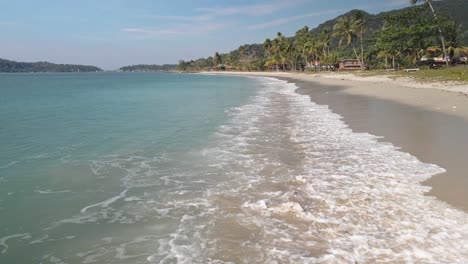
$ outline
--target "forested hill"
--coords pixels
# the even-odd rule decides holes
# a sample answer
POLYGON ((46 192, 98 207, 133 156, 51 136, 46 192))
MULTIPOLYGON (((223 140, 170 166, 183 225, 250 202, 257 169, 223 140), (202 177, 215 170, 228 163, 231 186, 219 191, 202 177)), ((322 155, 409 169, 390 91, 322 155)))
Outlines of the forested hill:
POLYGON ((176 70, 177 65, 173 64, 156 65, 152 65, 141 64, 137 65, 134 65, 122 67, 120 69, 121 71, 140 72, 145 72, 164 71, 169 71, 176 70))
POLYGON ((333 19, 326 21, 311 30, 305 21, 305 26, 297 30, 294 36, 285 36, 279 32, 275 35, 269 36, 263 43, 251 44, 245 44, 236 49, 226 53, 215 52, 213 56, 187 61, 183 60, 179 61, 178 69, 184 71, 194 71, 211 69, 222 64, 228 65, 237 70, 255 70, 297 68, 303 68, 305 60, 320 61, 326 65, 336 65, 341 59, 358 57, 357 51, 361 51, 360 57, 365 60, 370 68, 388 68, 388 58, 392 58, 392 66, 397 65, 408 67, 414 67, 422 56, 436 57, 442 55, 441 46, 438 29, 442 30, 450 58, 466 56, 468 48, 468 0, 448 0, 432 1, 439 19, 435 21, 429 5, 411 6, 410 1, 406 0, 408 4, 406 8, 375 14, 370 14, 361 10, 352 10, 333 19), (384 28, 384 23, 392 25, 384 28), (340 40, 346 42, 339 45, 340 40), (432 51, 427 50, 432 47, 432 51))
MULTIPOLYGON (((462 27, 460 29, 462 33, 461 44, 464 46, 468 46, 468 0, 443 0, 441 1, 433 1, 434 8, 437 10, 437 13, 454 21, 462 27)), ((368 28, 364 37, 370 37, 375 32, 381 29, 384 22, 383 18, 387 15, 395 14, 411 7, 407 7, 407 8, 385 12, 377 14, 371 14, 364 12, 368 28)), ((337 23, 339 18, 344 16, 350 18, 359 10, 352 10, 333 19, 323 23, 310 31, 313 36, 318 36, 322 30, 332 30, 333 26, 337 23)), ((339 45, 337 40, 331 44, 334 49, 339 45)))
POLYGON ((94 66, 79 65, 65 64, 57 64, 46 62, 19 62, 2 59, 0 59, 0 72, 6 72, 10 73, 21 72, 99 72, 103 70, 99 68, 94 66))

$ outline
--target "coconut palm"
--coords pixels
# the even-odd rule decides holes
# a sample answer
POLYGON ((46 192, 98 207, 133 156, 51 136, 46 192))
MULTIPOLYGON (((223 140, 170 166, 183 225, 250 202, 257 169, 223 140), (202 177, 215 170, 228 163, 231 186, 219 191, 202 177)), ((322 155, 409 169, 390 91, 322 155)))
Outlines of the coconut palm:
POLYGON ((268 37, 264 42, 263 44, 263 48, 265 52, 265 57, 270 57, 271 53, 272 43, 270 39, 268 37))
MULTIPOLYGON (((332 36, 336 36, 340 38, 339 41, 339 45, 340 47, 344 39, 348 40, 346 41, 348 47, 354 40, 356 36, 356 28, 352 21, 350 20, 346 17, 340 17, 334 27, 334 32, 332 36)), ((355 49, 353 49, 353 51, 358 61, 360 61, 359 57, 355 49)), ((362 64, 361 67, 362 69, 362 64)))
POLYGON ((219 64, 223 63, 222 62, 222 59, 219 53, 217 52, 215 52, 215 54, 213 58, 213 63, 216 68, 219 64))
POLYGON ((315 41, 311 36, 306 43, 305 43, 302 51, 304 58, 305 56, 306 66, 309 62, 309 60, 311 57, 314 61, 316 56, 318 48, 316 41, 315 41))
MULTIPOLYGON (((435 20, 437 21, 437 15, 434 8, 432 4, 432 0, 409 0, 411 5, 415 5, 418 3, 424 3, 428 5, 429 7, 430 8, 435 20)), ((438 27, 439 35, 441 42, 444 59, 446 62, 447 67, 449 64, 448 60, 446 60, 447 56, 446 46, 445 45, 445 40, 442 31, 440 27, 438 27)))
POLYGON ((272 54, 271 59, 274 63, 275 62, 277 72, 279 69, 279 63, 281 55, 281 44, 279 39, 278 38, 274 38, 272 42, 271 52, 272 54))
POLYGON ((334 32, 332 36, 335 37, 339 37, 339 45, 340 47, 345 39, 348 47, 354 39, 355 35, 354 28, 350 20, 346 17, 341 17, 337 19, 339 20, 338 21, 333 28, 334 32))
POLYGON ((322 46, 323 55, 326 56, 329 52, 330 40, 331 42, 330 30, 328 29, 323 29, 320 33, 318 37, 320 44, 321 48, 322 46))
MULTIPOLYGON (((295 61, 298 62, 302 60, 305 64, 303 65, 307 65, 307 59, 304 55, 304 46, 306 43, 311 37, 308 26, 304 26, 304 27, 297 31, 294 40, 295 38, 294 45, 294 56, 293 56, 295 61)), ((301 64, 303 63, 299 63, 297 64, 301 64)))
POLYGON ((280 31, 279 33, 278 31, 277 36, 274 40, 274 51, 276 59, 281 62, 283 71, 285 70, 286 66, 287 52, 286 50, 285 52, 285 45, 286 43, 285 38, 280 31))
POLYGON ((238 49, 239 55, 239 60, 241 63, 242 65, 244 61, 245 50, 245 47, 244 46, 240 46, 238 49))
POLYGON ((352 19, 352 26, 354 29, 354 31, 358 37, 360 42, 361 54, 360 62, 361 68, 362 71, 364 68, 364 55, 363 40, 363 36, 365 32, 366 22, 364 16, 364 12, 363 12, 359 10, 354 15, 352 19))
POLYGON ((294 44, 292 40, 288 38, 285 38, 283 44, 283 48, 282 52, 283 54, 283 58, 285 58, 285 62, 287 58, 291 64, 289 65, 291 70, 294 68, 293 55, 294 48, 294 44))

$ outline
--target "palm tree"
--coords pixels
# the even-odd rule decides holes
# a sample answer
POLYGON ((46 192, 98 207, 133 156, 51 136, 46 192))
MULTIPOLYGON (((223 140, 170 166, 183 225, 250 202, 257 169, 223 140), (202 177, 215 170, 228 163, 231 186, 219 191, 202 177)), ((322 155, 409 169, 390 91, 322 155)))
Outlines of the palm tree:
MULTIPOLYGON (((432 4, 432 0, 409 0, 411 5, 414 5, 420 2, 423 3, 428 4, 428 5, 430 8, 435 20, 437 21, 437 15, 434 8, 432 4)), ((445 59, 447 58, 447 54, 446 50, 445 41, 442 31, 440 27, 438 27, 439 35, 441 41, 443 54, 444 55, 444 59, 446 62, 447 67, 449 64, 449 62, 445 59)))
POLYGON ((222 62, 222 59, 219 53, 217 52, 215 52, 215 54, 213 58, 213 63, 216 68, 219 64, 223 63, 222 62))
MULTIPOLYGON (((304 47, 307 42, 311 37, 308 26, 304 26, 304 27, 297 31, 295 36, 294 47, 294 58, 296 62, 302 61, 300 60, 303 59, 305 63, 306 66, 307 64, 307 59, 304 55, 304 47)), ((303 63, 299 63, 297 64, 301 64, 303 63)))
POLYGON ((330 30, 328 29, 323 29, 320 33, 318 38, 321 46, 322 46, 322 50, 325 57, 329 52, 329 47, 331 38, 330 35, 330 30))
POLYGON ((279 71, 279 63, 278 63, 280 59, 281 47, 280 39, 276 38, 272 41, 272 45, 271 50, 272 56, 271 60, 275 63, 276 67, 276 71, 279 71))
POLYGON ((365 32, 366 20, 365 22, 364 14, 363 12, 359 10, 354 15, 352 21, 352 25, 354 29, 354 30, 359 38, 360 42, 361 54, 361 58, 360 62, 362 71, 364 68, 364 55, 363 40, 363 36, 365 32))
POLYGON ((290 69, 292 70, 294 68, 293 57, 294 44, 292 40, 288 38, 285 38, 283 44, 283 54, 284 59, 288 58, 290 63, 290 69))
MULTIPOLYGON (((346 17, 340 17, 334 27, 334 32, 332 36, 336 36, 340 37, 339 44, 340 47, 344 39, 347 39, 347 46, 349 46, 353 41, 356 35, 355 29, 356 31, 355 25, 346 17)), ((358 61, 360 61, 359 57, 355 49, 353 49, 353 51, 358 61)))
POLYGON ((334 32, 332 36, 335 37, 339 37, 339 46, 342 46, 341 45, 346 38, 347 40, 347 46, 349 46, 354 39, 355 34, 353 26, 350 20, 346 17, 342 17, 338 18, 338 21, 333 28, 334 32))
POLYGON ((450 60, 455 54, 455 52, 459 46, 460 43, 459 43, 462 38, 463 32, 461 26, 463 25, 457 23, 453 21, 450 21, 444 29, 445 29, 445 37, 447 49, 447 53, 448 53, 450 60))
POLYGON ((285 65, 287 54, 287 52, 285 52, 285 38, 280 31, 279 33, 278 31, 277 36, 275 39, 276 43, 276 50, 275 48, 276 53, 282 64, 282 68, 284 72, 285 69, 285 65))
POLYGON ((303 56, 304 56, 306 61, 306 65, 308 64, 309 60, 310 56, 311 57, 315 60, 315 56, 317 52, 317 47, 316 42, 311 36, 308 41, 304 44, 303 51, 302 50, 303 56))
POLYGON ((265 52, 265 57, 269 57, 271 54, 272 43, 270 39, 268 38, 264 41, 263 46, 263 48, 265 52))

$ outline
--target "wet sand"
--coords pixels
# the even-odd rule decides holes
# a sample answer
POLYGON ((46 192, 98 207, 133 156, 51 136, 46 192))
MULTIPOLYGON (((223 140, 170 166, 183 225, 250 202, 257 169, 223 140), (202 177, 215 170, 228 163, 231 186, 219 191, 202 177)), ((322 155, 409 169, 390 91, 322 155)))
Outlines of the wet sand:
MULTIPOLYGON (((412 154, 422 161, 428 163, 436 164, 444 168, 446 172, 433 177, 424 183, 433 188, 427 195, 433 195, 457 208, 468 212, 468 121, 462 117, 441 112, 438 112, 388 99, 383 99, 367 95, 358 94, 348 91, 342 86, 327 86, 301 81, 293 81, 300 87, 296 92, 309 95, 314 102, 328 105, 334 112, 343 116, 345 122, 356 132, 364 132, 383 137, 380 141, 390 142, 399 147, 404 151, 412 154)), ((443 93, 439 91, 429 91, 433 93, 443 93)), ((468 105, 468 99, 463 98, 468 105)))
POLYGON ((311 96, 311 101, 319 104, 328 105, 334 112, 343 116, 345 123, 356 132, 364 132, 383 137, 379 141, 390 142, 424 162, 435 164, 446 169, 445 173, 435 175, 423 184, 433 187, 427 195, 434 196, 454 207, 468 212, 468 98, 463 91, 468 87, 460 86, 453 92, 442 89, 419 89, 425 87, 420 84, 406 85, 389 81, 383 81, 377 78, 365 80, 352 80, 346 75, 327 78, 312 75, 272 73, 262 74, 255 73, 251 74, 246 75, 265 75, 287 80, 296 83, 299 88, 297 92, 311 96))

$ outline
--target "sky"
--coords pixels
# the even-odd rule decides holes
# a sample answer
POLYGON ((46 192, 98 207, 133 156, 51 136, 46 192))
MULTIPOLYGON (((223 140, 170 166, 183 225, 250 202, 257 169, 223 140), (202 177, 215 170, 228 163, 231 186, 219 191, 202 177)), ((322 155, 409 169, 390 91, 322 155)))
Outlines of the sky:
POLYGON ((247 43, 263 43, 265 38, 273 38, 278 31, 289 37, 306 24, 311 29, 352 9, 361 9, 374 14, 381 12, 408 6, 409 0, 268 0, 138 0, 0 0, 0 58, 19 61, 45 61, 60 63, 94 65, 107 70, 117 69, 122 66, 137 64, 174 64, 180 59, 190 60, 213 55, 216 51, 227 52, 247 43))

